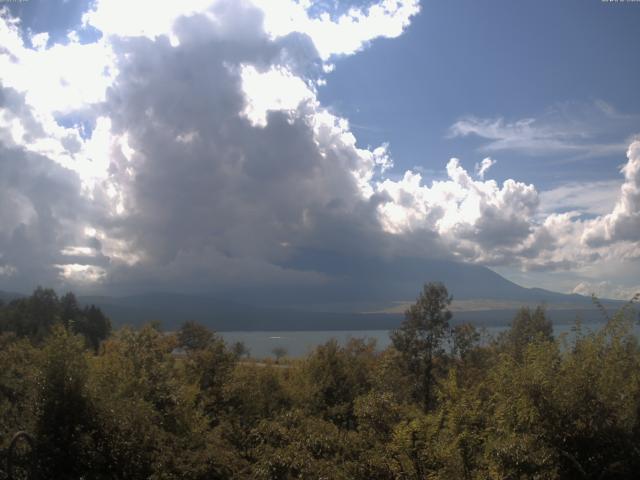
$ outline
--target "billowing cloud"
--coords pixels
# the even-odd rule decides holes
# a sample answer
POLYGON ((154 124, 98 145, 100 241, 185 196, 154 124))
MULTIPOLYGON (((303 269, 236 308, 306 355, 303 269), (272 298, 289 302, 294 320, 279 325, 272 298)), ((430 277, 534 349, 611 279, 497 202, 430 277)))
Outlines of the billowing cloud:
POLYGON ((308 0, 299 1, 283 0, 276 2, 269 0, 261 0, 257 2, 265 12, 265 28, 273 36, 283 36, 293 32, 300 32, 309 35, 323 60, 327 60, 333 56, 352 54, 362 49, 368 42, 379 37, 394 38, 399 36, 410 23, 411 18, 420 11, 419 0, 385 0, 373 4, 367 9, 353 7, 336 18, 332 18, 328 12, 324 12, 317 16, 310 15, 309 8, 313 3, 308 0))
POLYGON ((261 73, 255 67, 248 65, 241 68, 242 89, 246 97, 246 107, 243 113, 254 125, 266 126, 268 112, 276 110, 294 112, 302 102, 315 99, 315 91, 312 87, 283 67, 273 68, 261 73))
POLYGON ((602 281, 600 282, 581 282, 573 289, 573 293, 581 294, 586 296, 595 295, 599 298, 608 298, 626 300, 632 299, 635 295, 640 294, 640 285, 632 286, 621 286, 608 281, 602 281))
MULTIPOLYGON (((616 201, 609 192, 606 197, 614 207, 607 213, 600 204, 597 208, 583 197, 589 193, 576 194, 575 185, 563 190, 539 193, 534 186, 508 179, 500 186, 493 180, 475 180, 460 165, 457 159, 451 159, 447 166, 448 180, 425 185, 420 174, 408 170, 400 181, 386 180, 378 183, 378 191, 385 200, 378 207, 383 229, 398 235, 424 230, 438 233, 438 238, 447 245, 448 250, 461 259, 490 265, 517 265, 528 270, 575 269, 582 265, 621 258, 635 259, 640 255, 639 200, 640 142, 636 141, 628 148, 628 160, 622 170, 626 177, 616 201), (553 212, 551 206, 554 197, 573 198, 573 211, 553 212), (546 199, 542 209, 539 202, 541 197, 546 199)), ((569 202, 554 203, 566 210, 569 202)))
MULTIPOLYGON (((255 2, 230 0, 151 3, 98 0, 83 17, 85 28, 96 27, 104 36, 86 45, 70 34, 67 43, 50 44, 44 37, 32 38, 29 47, 14 21, 0 20, 2 82, 0 104, 0 285, 23 287, 36 282, 108 289, 149 289, 218 290, 256 285, 325 285, 333 280, 331 272, 304 261, 305 252, 329 252, 339 257, 437 256, 489 265, 511 265, 528 270, 573 268, 614 255, 623 258, 638 256, 637 230, 638 200, 638 146, 631 145, 621 195, 612 211, 590 211, 596 218, 584 219, 578 203, 574 211, 555 212, 540 204, 546 193, 513 178, 500 183, 486 177, 495 160, 485 157, 472 176, 456 158, 446 163, 447 180, 431 181, 413 170, 392 178, 393 162, 386 144, 371 148, 359 147, 347 121, 321 105, 316 90, 334 55, 354 54, 374 38, 399 36, 419 9, 418 1, 385 0, 365 9, 352 9, 336 16, 311 14, 307 2, 255 2), (134 16, 136 10, 153 9, 153 15, 134 16)), ((528 132, 534 125, 524 122, 514 128, 528 132)), ((458 134, 475 132, 460 123, 458 134)), ((504 122, 482 128, 505 129, 504 122)))
POLYGON ((484 179, 484 177, 487 172, 491 167, 497 163, 496 161, 488 157, 484 159, 483 159, 481 163, 476 163, 475 168, 476 173, 477 175, 480 179, 484 179))
MULTIPOLYGON (((73 183, 66 195, 73 195, 76 211, 67 236, 58 242, 50 231, 46 256, 32 258, 69 283, 144 284, 152 287, 161 282, 189 286, 290 282, 296 284, 326 282, 323 274, 293 270, 282 265, 301 247, 364 252, 380 235, 370 181, 391 164, 384 145, 372 150, 358 149, 346 121, 321 108, 316 98, 314 82, 318 80, 317 51, 305 31, 275 37, 263 27, 269 13, 246 2, 217 1, 167 5, 150 22, 122 23, 122 9, 132 7, 116 2, 97 2, 84 21, 101 29, 106 37, 87 46, 74 42, 34 50, 24 46, 16 25, 5 21, 3 30, 14 46, 2 58, 10 68, 5 97, 21 108, 5 109, 5 143, 23 154, 37 154, 42 163, 73 183), (83 57, 85 50, 102 60, 72 64, 84 71, 85 78, 60 71, 61 91, 45 103, 47 85, 39 71, 54 61, 83 57), (64 96, 78 85, 87 87, 85 97, 64 96), (38 139, 47 140, 46 149, 36 145, 38 139)), ((45 217, 28 192, 14 195, 2 205, 13 207, 6 225, 8 239, 23 227, 39 231, 45 217)), ((28 270, 24 261, 3 245, 3 276, 28 270)), ((379 20, 382 11, 395 16, 394 1, 368 11, 379 20)), ((49 195, 56 185, 43 183, 42 195, 49 195)), ((25 177, 34 174, 28 164, 22 162, 25 177)), ((39 275, 33 281, 51 282, 51 276, 39 275)), ((372 29, 363 43, 379 35, 372 29)), ((23 243, 23 250, 34 250, 37 246, 23 243)))
POLYGON ((421 175, 408 171, 399 182, 385 180, 379 184, 378 191, 390 200, 381 204, 379 209, 384 227, 390 232, 399 233, 420 229, 436 230, 441 238, 446 239, 452 250, 466 260, 488 260, 487 254, 495 247, 520 244, 529 235, 531 228, 528 220, 534 213, 538 203, 538 194, 533 186, 509 180, 499 186, 494 180, 476 181, 461 167, 457 159, 451 159, 447 165, 448 181, 435 181, 430 187, 423 185, 421 175))
MULTIPOLYGON (((0 222, 0 265, 3 277, 7 277, 16 288, 29 288, 34 283, 57 284, 61 272, 58 265, 76 261, 76 254, 64 250, 67 245, 91 246, 91 238, 85 236, 82 227, 83 221, 93 217, 92 207, 82 195, 80 178, 75 173, 62 167, 45 157, 16 148, 0 147, 0 222)), ((82 259, 83 263, 92 265, 97 269, 102 269, 109 260, 98 254, 90 258, 82 259)))
POLYGON ((583 239, 587 244, 595 246, 623 241, 636 242, 640 239, 640 141, 635 141, 630 146, 627 153, 628 161, 621 170, 625 179, 620 189, 619 197, 612 212, 592 222, 585 231, 583 239))
MULTIPOLYGON (((334 19, 327 11, 315 16, 310 13, 313 2, 306 0, 255 0, 251 3, 243 0, 237 4, 253 5, 260 9, 262 29, 272 39, 284 37, 293 33, 301 33, 311 39, 322 60, 327 60, 336 55, 352 54, 360 50, 370 41, 380 37, 393 38, 398 37, 410 23, 411 18, 420 11, 419 0, 384 0, 374 4, 365 9, 354 7, 334 19)), ((140 0, 133 4, 125 0, 97 0, 92 10, 85 14, 84 22, 95 27, 107 35, 130 36, 145 36, 151 39, 166 34, 174 44, 179 41, 173 30, 177 18, 200 14, 211 15, 211 5, 226 9, 226 1, 194 0, 160 3, 150 0, 140 0)), ((227 36, 235 35, 230 24, 218 23, 216 28, 227 36)))

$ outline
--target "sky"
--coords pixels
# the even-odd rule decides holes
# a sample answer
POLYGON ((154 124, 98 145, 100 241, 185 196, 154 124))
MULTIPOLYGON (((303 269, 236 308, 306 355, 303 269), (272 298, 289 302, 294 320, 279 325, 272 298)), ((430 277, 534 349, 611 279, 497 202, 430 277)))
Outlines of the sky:
POLYGON ((483 265, 522 285, 625 299, 640 291, 640 55, 640 3, 591 0, 447 0, 315 1, 310 0, 62 1, 27 0, 0 4, 0 290, 27 291, 39 284, 83 292, 115 294, 143 291, 215 293, 241 288, 311 288, 333 282, 335 273, 313 260, 328 253, 333 259, 376 258, 435 258, 483 265))

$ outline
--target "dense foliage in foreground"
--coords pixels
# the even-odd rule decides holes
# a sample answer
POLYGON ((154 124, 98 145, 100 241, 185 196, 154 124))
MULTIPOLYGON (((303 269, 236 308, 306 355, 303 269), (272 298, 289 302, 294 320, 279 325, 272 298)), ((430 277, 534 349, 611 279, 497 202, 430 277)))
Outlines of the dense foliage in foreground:
MULTIPOLYGON (((403 326, 392 334, 393 347, 379 353, 371 342, 353 339, 343 348, 332 340, 301 360, 259 363, 242 358, 242 348, 229 348, 219 337, 190 322, 175 334, 164 334, 153 324, 137 330, 123 328, 110 335, 98 348, 89 334, 97 326, 79 313, 81 328, 66 319, 59 307, 44 327, 21 329, 22 318, 14 306, 0 309, 0 449, 5 448, 11 433, 23 429, 34 433, 40 478, 143 479, 531 479, 634 479, 640 470, 640 351, 630 310, 617 312, 598 333, 583 333, 578 322, 573 339, 554 338, 543 309, 522 309, 504 335, 480 345, 478 334, 470 324, 450 328, 449 298, 443 285, 429 283, 407 315, 403 326)), ((95 321, 104 323, 94 311, 95 321)))

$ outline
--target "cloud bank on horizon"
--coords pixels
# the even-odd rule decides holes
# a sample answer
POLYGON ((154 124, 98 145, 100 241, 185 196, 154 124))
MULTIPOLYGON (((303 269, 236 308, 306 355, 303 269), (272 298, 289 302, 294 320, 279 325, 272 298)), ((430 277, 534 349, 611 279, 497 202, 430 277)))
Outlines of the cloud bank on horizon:
MULTIPOLYGON (((389 0, 332 14, 320 12, 310 1, 204 0, 169 2, 98 0, 82 16, 82 28, 98 29, 103 35, 88 42, 72 29, 61 42, 52 42, 47 33, 31 34, 5 11, 0 26, 0 288, 25 289, 40 284, 106 292, 139 288, 211 291, 242 285, 321 285, 331 281, 330 273, 295 268, 287 261, 308 251, 329 251, 344 255, 439 257, 491 266, 510 266, 526 271, 579 271, 583 268, 640 258, 640 140, 629 140, 619 184, 607 183, 614 206, 596 212, 554 204, 568 196, 538 191, 535 186, 514 178, 500 183, 490 178, 495 159, 485 157, 470 174, 455 157, 446 162, 446 179, 430 180, 414 169, 397 176, 388 146, 360 147, 347 119, 335 114, 318 100, 318 90, 337 58, 357 54, 377 38, 397 38, 420 12, 418 0, 389 0)), ((489 140, 485 148, 492 154, 520 146, 583 152, 585 146, 572 143, 574 133, 541 128, 529 119, 509 124, 503 120, 465 117, 451 127, 450 136, 475 135, 489 140)), ((594 278, 592 283, 576 274, 576 293, 592 290, 623 297, 631 290, 594 278)))

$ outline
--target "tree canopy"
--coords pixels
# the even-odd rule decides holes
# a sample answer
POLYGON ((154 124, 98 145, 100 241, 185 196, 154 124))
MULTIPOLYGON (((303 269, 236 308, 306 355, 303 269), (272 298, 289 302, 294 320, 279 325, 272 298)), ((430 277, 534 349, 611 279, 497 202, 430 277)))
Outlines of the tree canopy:
POLYGON ((54 325, 61 324, 72 332, 82 335, 90 346, 96 351, 102 341, 108 337, 111 331, 111 322, 98 307, 91 305, 81 307, 73 293, 68 293, 59 298, 54 290, 38 287, 30 296, 13 300, 5 305, 0 305, 0 333, 9 332, 13 333, 20 337, 26 337, 36 342, 40 342, 49 335, 54 325))
POLYGON ((108 334, 97 350, 80 323, 100 324, 71 294, 58 298, 52 290, 38 289, 33 296, 1 306, 0 367, 0 479, 8 445, 14 433, 24 429, 33 435, 37 478, 76 479, 357 479, 367 480, 448 479, 636 479, 640 466, 640 346, 635 330, 636 314, 631 308, 607 316, 599 330, 585 331, 576 323, 573 336, 554 337, 549 315, 542 309, 522 308, 502 335, 481 340, 474 326, 455 324, 450 309, 451 298, 442 284, 426 284, 392 337, 392 346, 381 351, 372 341, 355 338, 343 345, 332 339, 303 358, 253 359, 200 324, 187 323, 177 332, 161 332, 151 324, 138 329, 122 328, 108 334))
POLYGON ((442 354, 443 344, 450 331, 449 321, 452 317, 449 307, 452 299, 444 285, 440 283, 427 283, 414 304, 405 311, 405 319, 400 328, 394 331, 391 336, 393 344, 404 360, 407 368, 414 378, 414 395, 422 404, 425 411, 429 408, 433 400, 432 395, 434 379, 434 367, 435 357, 442 354))

